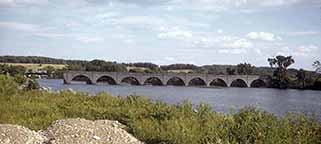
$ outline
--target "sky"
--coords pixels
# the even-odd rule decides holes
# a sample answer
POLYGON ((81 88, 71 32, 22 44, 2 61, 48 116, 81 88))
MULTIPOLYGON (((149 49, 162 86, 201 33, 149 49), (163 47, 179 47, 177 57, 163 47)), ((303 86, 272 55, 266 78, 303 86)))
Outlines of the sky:
POLYGON ((152 62, 160 65, 178 63, 186 63, 198 65, 217 64, 236 64, 246 62, 258 66, 268 66, 267 58, 278 55, 293 56, 295 63, 292 67, 313 70, 312 63, 317 60, 321 60, 321 0, 0 0, 0 55, 48 56, 56 58, 89 60, 96 59, 103 59, 108 61, 127 62, 152 62))

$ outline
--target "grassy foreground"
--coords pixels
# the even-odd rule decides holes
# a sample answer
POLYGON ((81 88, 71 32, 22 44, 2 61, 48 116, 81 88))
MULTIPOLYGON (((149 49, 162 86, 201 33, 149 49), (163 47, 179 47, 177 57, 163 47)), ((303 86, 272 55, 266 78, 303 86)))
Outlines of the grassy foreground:
POLYGON ((137 97, 133 96, 126 98, 115 97, 107 94, 100 94, 93 97, 83 93, 63 92, 57 93, 53 93, 38 91, 23 91, 17 89, 17 85, 12 78, 5 76, 0 76, 0 123, 19 124, 35 130, 44 129, 54 120, 66 118, 74 118, 78 117, 92 120, 103 119, 117 120, 128 126, 128 131, 141 140, 147 143, 192 144, 196 144, 201 143, 205 144, 214 143, 239 143, 296 144, 314 144, 321 143, 321 123, 316 120, 305 117, 296 115, 288 115, 281 119, 278 118, 272 114, 260 111, 253 108, 246 108, 237 113, 225 115, 212 111, 209 106, 202 104, 193 110, 192 105, 187 102, 180 105, 168 105, 161 102, 155 102, 143 97, 137 97))

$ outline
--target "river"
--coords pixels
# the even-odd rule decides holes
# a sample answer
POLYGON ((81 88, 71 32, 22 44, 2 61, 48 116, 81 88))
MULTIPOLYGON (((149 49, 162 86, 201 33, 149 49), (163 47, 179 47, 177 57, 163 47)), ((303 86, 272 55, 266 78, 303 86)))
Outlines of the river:
POLYGON ((124 97, 130 95, 147 96, 154 100, 159 100, 171 104, 178 104, 186 100, 190 101, 193 105, 197 105, 203 102, 208 104, 213 107, 214 110, 218 112, 229 113, 231 110, 236 111, 247 106, 254 106, 258 108, 275 114, 278 116, 284 116, 287 112, 300 113, 304 113, 310 115, 314 114, 317 118, 321 119, 321 91, 303 90, 299 90, 289 89, 285 90, 262 88, 209 88, 187 87, 163 86, 131 86, 109 85, 94 85, 78 84, 64 85, 62 80, 56 80, 40 79, 38 83, 42 86, 49 87, 53 90, 61 90, 72 89, 76 91, 86 92, 93 95, 102 92, 106 92, 116 96, 122 96, 124 97))

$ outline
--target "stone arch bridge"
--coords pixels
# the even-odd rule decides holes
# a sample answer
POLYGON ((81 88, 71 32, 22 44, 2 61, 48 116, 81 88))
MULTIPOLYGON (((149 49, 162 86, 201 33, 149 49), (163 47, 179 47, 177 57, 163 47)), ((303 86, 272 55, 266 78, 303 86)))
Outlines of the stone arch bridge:
POLYGON ((171 85, 170 81, 174 79, 181 81, 183 86, 193 86, 193 81, 198 80, 198 83, 201 83, 202 86, 211 86, 215 82, 220 82, 224 84, 224 86, 228 87, 233 86, 233 83, 240 82, 245 87, 252 87, 253 84, 257 82, 262 83, 266 86, 266 80, 257 75, 225 75, 203 74, 199 74, 177 73, 139 73, 117 72, 102 72, 80 71, 69 71, 64 73, 64 84, 71 84, 73 80, 78 77, 82 77, 86 79, 87 84, 95 84, 99 83, 103 79, 107 79, 108 84, 122 84, 125 80, 129 78, 136 81, 136 85, 143 85, 151 79, 158 81, 162 85, 171 85))

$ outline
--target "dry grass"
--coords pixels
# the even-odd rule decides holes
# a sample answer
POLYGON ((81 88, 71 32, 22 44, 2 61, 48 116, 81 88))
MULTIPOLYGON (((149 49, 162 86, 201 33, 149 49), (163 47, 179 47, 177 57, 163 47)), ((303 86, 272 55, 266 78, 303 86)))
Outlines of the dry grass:
POLYGON ((42 69, 43 69, 48 66, 51 66, 55 68, 56 69, 62 69, 66 67, 66 65, 60 64, 38 64, 22 63, 0 63, 0 64, 4 64, 16 66, 23 66, 28 70, 36 71, 42 69))

